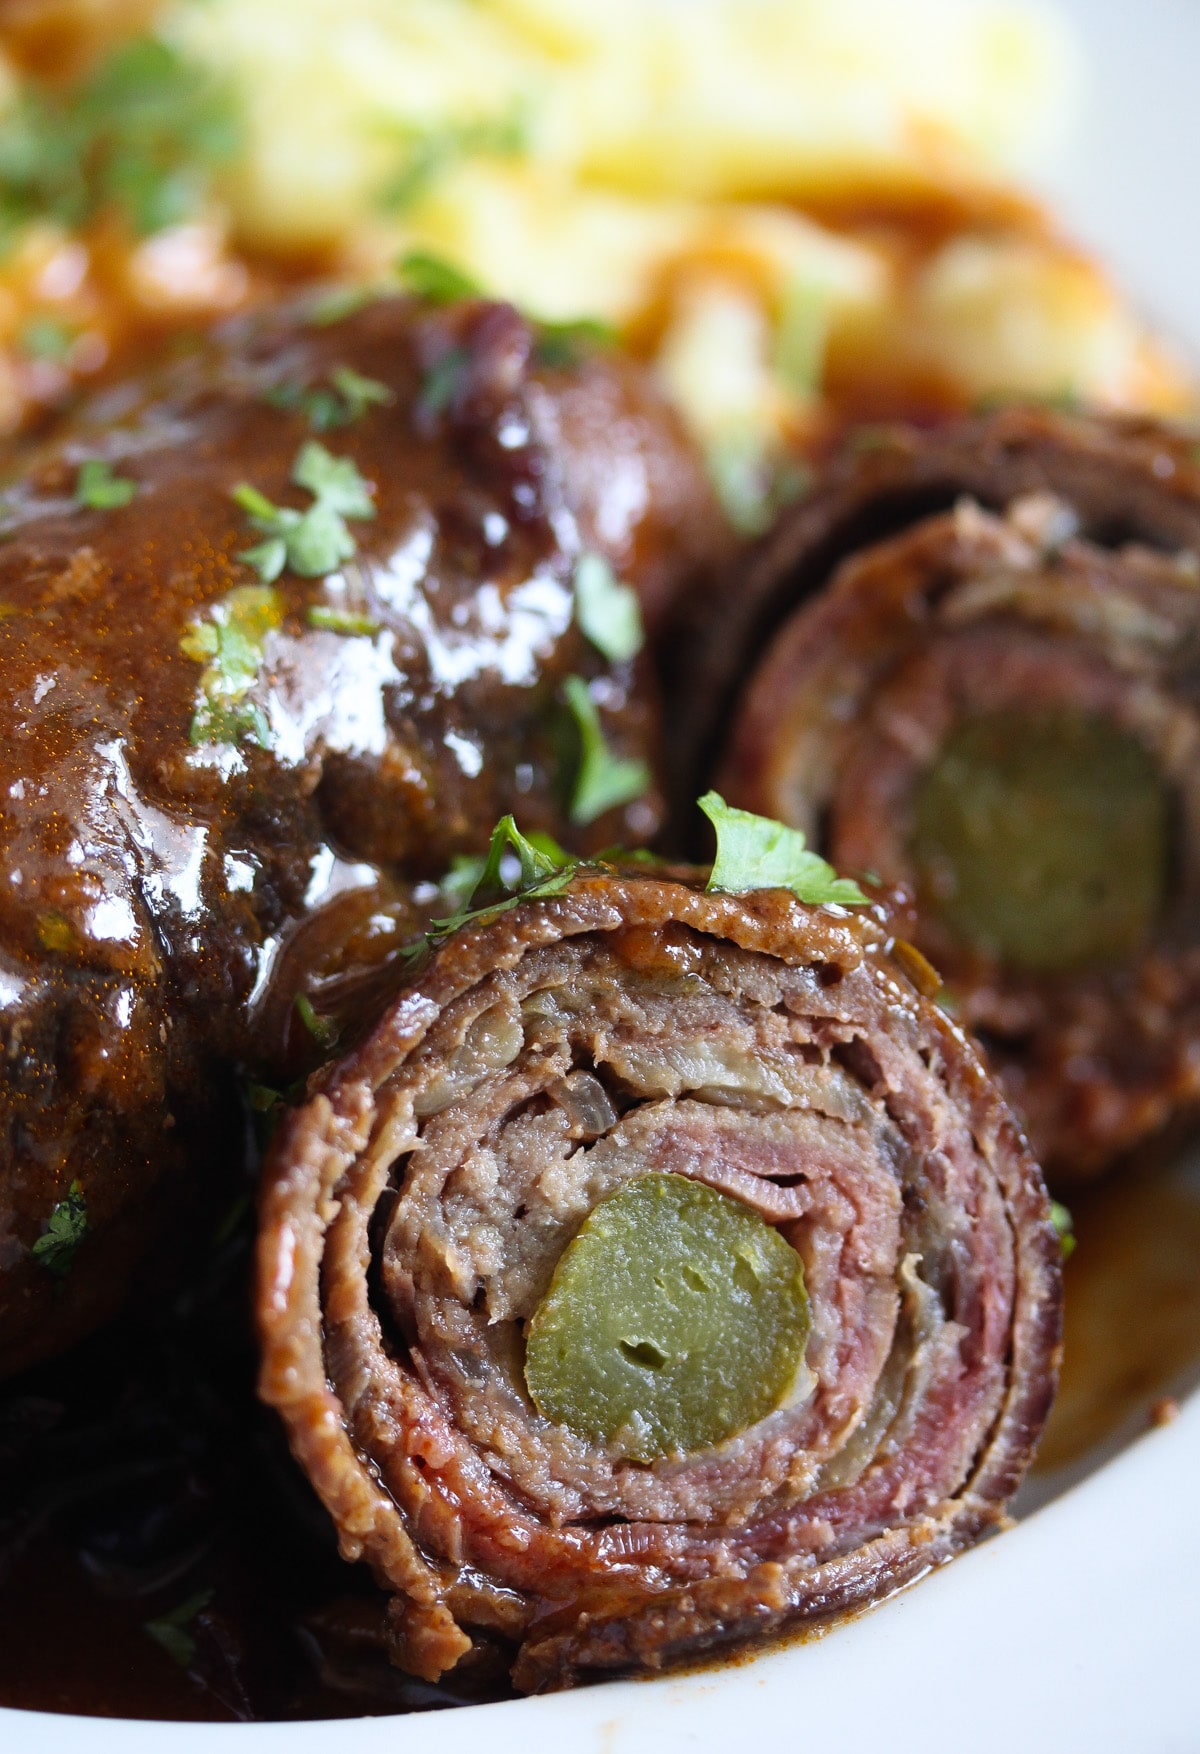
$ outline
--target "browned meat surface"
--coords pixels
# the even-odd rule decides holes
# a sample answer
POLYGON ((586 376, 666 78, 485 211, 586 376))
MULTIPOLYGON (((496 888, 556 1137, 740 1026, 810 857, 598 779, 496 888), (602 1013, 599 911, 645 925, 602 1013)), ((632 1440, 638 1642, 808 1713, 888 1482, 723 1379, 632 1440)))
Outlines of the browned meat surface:
POLYGON ((647 1668, 875 1601, 949 1557, 998 1521, 1023 1471, 1054 1392, 1060 1317, 1059 1249, 1038 1170, 965 1037, 908 983, 882 915, 803 907, 784 891, 710 896, 679 881, 579 874, 565 893, 463 929, 402 985, 377 1026, 286 1121, 269 1154, 261 1196, 257 1312, 263 1355, 260 1393, 284 1418, 292 1448, 333 1518, 345 1558, 364 1558, 391 1593, 394 1660, 431 1679, 500 1643, 522 1690, 558 1687, 595 1672, 647 1668), (601 1203, 658 1176, 707 1185, 768 1224, 801 1258, 810 1314, 801 1368, 783 1401, 715 1444, 632 1459, 628 1435, 599 1438, 543 1415, 525 1383, 528 1328, 568 1247, 601 1203))
MULTIPOLYGON (((981 1035, 1052 1179, 1092 1174, 1187 1116, 1200 1096, 1200 672, 1200 470, 1192 440, 1160 427, 1018 410, 925 432, 899 427, 862 434, 834 465, 826 483, 722 589, 700 670, 681 692, 697 705, 690 734, 731 800, 802 827, 838 865, 916 890, 921 909, 916 941, 944 974, 957 1014, 981 1035), (1114 917, 1085 943, 1087 894, 1064 927, 1081 931, 1078 955, 1012 926, 1020 951, 962 928, 957 874, 922 865, 922 801, 948 750, 961 752, 975 731, 1009 737, 1022 721, 1035 740, 1064 725, 1082 727, 1100 762, 1146 767, 1146 785, 1128 795, 1166 845, 1158 875, 1123 803, 1114 804, 1093 874, 1114 917), (1136 885, 1159 891, 1136 919, 1136 885)), ((1061 859, 1083 890, 1063 814, 1075 805, 1046 793, 1047 830, 1011 860, 1011 892, 1032 913, 1062 906, 1061 859)), ((960 765, 963 833, 977 831, 983 814, 981 768, 960 765)), ((1009 852, 984 836, 978 861, 993 860, 992 905, 1002 890, 1009 852)), ((1104 812, 1096 771, 1074 775, 1104 812)), ((1008 774, 1015 785, 1039 785, 1037 773, 1008 774)))
MULTIPOLYGON (((231 327, 160 379, 110 390, 34 458, 7 494, 0 597, 0 1374, 60 1347, 117 1305, 133 1264, 181 1201, 237 1154, 229 1071, 236 1062, 286 1068, 298 1055, 291 997, 308 976, 380 958, 413 928, 406 884, 443 875, 454 853, 479 847, 499 813, 519 806, 524 823, 579 841, 566 814, 573 754, 562 741, 562 681, 574 672, 589 680, 602 731, 615 755, 655 758, 655 714, 636 661, 609 665, 575 625, 572 574, 579 555, 595 549, 643 593, 649 618, 659 615, 715 525, 703 480, 671 419, 632 366, 593 355, 568 366, 540 364, 536 334, 511 308, 473 304, 446 311, 390 298, 328 325, 301 308, 231 327), (291 478, 315 407, 334 417, 317 436, 343 467, 325 498, 315 555, 293 556, 274 582, 240 556, 270 537, 230 495, 242 483, 298 514, 321 500, 291 478), (88 1228, 73 1259, 30 1255, 76 1182, 88 1228)), ((584 830, 593 845, 653 835, 660 809, 654 790, 584 830)))

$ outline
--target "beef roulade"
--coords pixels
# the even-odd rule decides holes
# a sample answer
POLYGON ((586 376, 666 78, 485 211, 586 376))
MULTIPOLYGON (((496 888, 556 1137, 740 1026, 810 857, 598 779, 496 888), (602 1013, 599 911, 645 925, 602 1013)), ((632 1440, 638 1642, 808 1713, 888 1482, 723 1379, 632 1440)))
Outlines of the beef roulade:
POLYGON ((927 433, 900 428, 860 434, 817 497, 786 521, 730 595, 710 650, 710 693, 726 702, 729 731, 717 781, 737 803, 773 814, 817 837, 838 866, 910 888, 918 902, 917 943, 943 974, 958 1017, 981 1035, 1052 1179, 1092 1174, 1188 1114, 1200 1093, 1200 477, 1194 442, 1153 425, 1013 410, 927 433))
POLYGON ((171 1202, 236 1158, 241 1125, 229 1075, 238 1062, 287 1079, 305 1032, 291 1002, 311 974, 381 957, 415 929, 406 888, 478 847, 498 814, 522 801, 530 822, 587 846, 654 833, 656 715, 638 646, 635 587, 651 620, 687 571, 717 514, 677 423, 629 363, 528 323, 511 307, 391 296, 340 316, 313 300, 235 324, 158 378, 109 390, 33 458, 5 496, 0 601, 0 1375, 60 1347, 112 1309, 150 1237, 188 1234, 171 1202))
MULTIPOLYGON (((785 887, 721 894, 678 879, 598 868, 560 871, 523 849, 528 897, 468 921, 409 978, 377 1025, 280 1127, 265 1170, 259 1237, 260 1394, 283 1415, 293 1451, 333 1517, 344 1557, 365 1558, 390 1593, 395 1661, 432 1679, 476 1648, 515 1650, 514 1683, 525 1691, 563 1686, 595 1672, 645 1668, 870 1603, 929 1570, 998 1522, 1028 1459, 1053 1393, 1059 1330, 1059 1248, 1038 1169, 965 1036, 909 982, 921 959, 894 944, 879 910, 803 904, 785 887)), ((741 886, 746 860, 719 858, 714 879, 741 886)), ((777 861, 759 881, 793 883, 777 861)), ((728 813, 733 833, 756 820, 728 813)))

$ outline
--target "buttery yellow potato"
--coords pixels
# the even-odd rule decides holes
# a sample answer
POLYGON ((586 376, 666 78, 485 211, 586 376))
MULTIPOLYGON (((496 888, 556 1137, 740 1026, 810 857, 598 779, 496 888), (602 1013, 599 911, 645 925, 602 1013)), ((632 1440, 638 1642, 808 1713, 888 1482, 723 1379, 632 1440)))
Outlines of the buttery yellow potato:
POLYGON ((403 160, 405 140, 524 119, 528 157, 564 180, 653 195, 807 198, 845 190, 905 189, 990 181, 1038 155, 1071 114, 1075 73, 1069 44, 1042 14, 1017 5, 971 0, 644 0, 326 0, 210 0, 173 11, 170 28, 183 44, 235 76, 248 107, 252 145, 230 189, 239 220, 256 243, 306 245, 332 242, 372 213, 389 165, 403 160))
POLYGON ((168 0, 161 28, 236 84, 247 119, 247 143, 223 190, 235 242, 269 254, 323 253, 337 272, 373 279, 413 248, 446 256, 490 291, 545 319, 602 318, 651 360, 709 455, 731 511, 748 529, 763 521, 776 462, 817 430, 829 395, 861 410, 921 400, 960 406, 991 395, 1078 396, 1112 406, 1178 409, 1192 392, 1186 373, 1151 342, 1144 326, 1096 268, 1054 239, 1012 194, 1011 177, 1040 159, 1074 114, 1077 80, 1074 46, 1051 16, 1020 0, 204 0, 168 0))

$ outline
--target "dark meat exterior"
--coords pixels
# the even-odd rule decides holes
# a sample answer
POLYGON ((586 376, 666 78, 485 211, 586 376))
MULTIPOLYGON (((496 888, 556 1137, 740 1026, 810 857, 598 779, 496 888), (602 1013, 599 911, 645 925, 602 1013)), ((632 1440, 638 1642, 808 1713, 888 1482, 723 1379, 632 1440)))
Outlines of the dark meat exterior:
MULTIPOLYGON (((791 515, 724 592, 687 698, 716 703, 690 731, 731 801, 801 827, 842 868, 917 890, 921 905, 916 941, 945 977, 959 1017, 979 1033, 1052 1181, 1093 1174, 1185 1118, 1200 1096, 1200 474, 1193 440, 1153 424, 1013 410, 928 432, 900 427, 858 434, 814 499, 791 515), (1014 712, 1036 727, 1068 722, 1111 730, 1117 755, 1143 761, 1154 777, 1170 840, 1160 900, 1140 931, 1111 931, 1101 955, 1056 961, 1042 946, 1026 964, 953 928, 917 866, 922 787, 963 727, 1012 724, 1014 712)), ((1137 834, 1117 820, 1114 844, 1138 859, 1137 834)), ((1030 895, 1034 910, 1056 897, 1030 895)))
MULTIPOLYGON (((509 307, 471 303, 444 311, 391 297, 330 325, 302 306, 232 326, 154 382, 109 391, 34 459, 8 495, 0 569, 0 1037, 0 1374, 54 1351, 115 1307, 138 1258, 190 1190, 237 1155, 229 1096, 234 1062, 274 1068, 296 1057, 291 996, 307 975, 381 957, 413 928, 404 884, 443 874, 454 853, 479 847, 499 814, 519 805, 525 822, 569 839, 556 701, 570 672, 589 678, 604 733, 616 754, 655 759, 655 712, 636 661, 609 666, 573 624, 572 570, 579 554, 595 549, 643 593, 649 618, 660 613, 714 523, 708 492, 674 421, 630 365, 594 354, 569 367, 539 364, 537 334, 509 307), (320 437, 369 484, 375 515, 347 514, 358 552, 321 578, 284 574, 267 586, 241 555, 264 538, 230 494, 241 483, 298 512, 313 503, 290 476, 311 427, 296 393, 319 390, 336 423, 320 437), (78 1182, 87 1231, 68 1272, 72 1227, 58 1256, 30 1253, 78 1182), (75 498, 82 461, 101 459, 134 496, 93 510, 75 498)), ((653 835, 660 810, 654 791, 589 828, 594 843, 653 835)))
POLYGON ((514 1683, 531 1692, 602 1672, 647 1668, 871 1603, 939 1564, 997 1523, 1024 1469, 1054 1393, 1060 1323, 1059 1249, 1039 1172, 966 1038, 908 982, 881 916, 805 908, 784 891, 711 896, 681 882, 598 873, 577 876, 566 893, 462 930, 400 991, 378 1025, 283 1125, 267 1158, 260 1207, 257 1314, 263 1354, 260 1394, 283 1415, 293 1450, 334 1519, 345 1558, 364 1558, 391 1592, 395 1661, 432 1679, 493 1640, 516 1648, 514 1683), (523 1382, 524 1332, 567 1246, 612 1191, 658 1173, 695 1179, 741 1203, 777 1229, 802 1258, 812 1324, 793 1392, 771 1412, 714 1447, 632 1463, 619 1443, 588 1439, 538 1413, 523 1382))

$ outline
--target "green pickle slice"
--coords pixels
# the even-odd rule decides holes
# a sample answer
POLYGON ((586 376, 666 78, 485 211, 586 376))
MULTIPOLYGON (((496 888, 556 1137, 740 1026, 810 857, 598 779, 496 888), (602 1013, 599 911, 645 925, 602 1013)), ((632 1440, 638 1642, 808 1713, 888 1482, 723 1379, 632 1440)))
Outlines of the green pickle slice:
POLYGON ((791 1392, 802 1363, 810 1323, 802 1261, 783 1236, 747 1205, 685 1176, 649 1173, 628 1182, 597 1205, 558 1262, 549 1290, 528 1325, 525 1373, 530 1396, 543 1416, 589 1440, 606 1442, 640 1463, 697 1451, 728 1439, 774 1410, 791 1392))
POLYGON ((1120 961, 1136 953, 1152 934, 1165 902, 1169 875, 1173 801, 1170 787, 1139 739, 1106 719, 1068 712, 1036 714, 1000 712, 967 720, 950 735, 916 791, 912 846, 921 897, 959 940, 1018 969, 1049 972, 1120 961))

